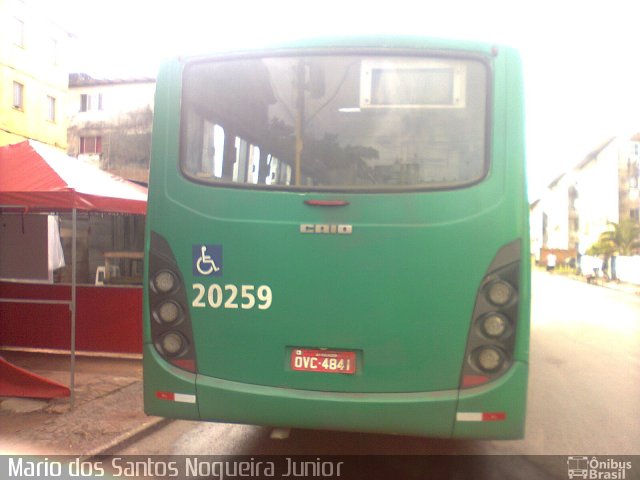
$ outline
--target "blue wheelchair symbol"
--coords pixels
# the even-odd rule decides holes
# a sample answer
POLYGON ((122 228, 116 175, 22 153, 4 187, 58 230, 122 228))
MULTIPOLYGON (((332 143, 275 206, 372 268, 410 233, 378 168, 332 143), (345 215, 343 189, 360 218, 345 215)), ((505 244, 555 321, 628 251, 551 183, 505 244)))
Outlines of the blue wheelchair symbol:
POLYGON ((196 276, 222 276, 222 245, 192 245, 193 259, 193 274, 196 276))

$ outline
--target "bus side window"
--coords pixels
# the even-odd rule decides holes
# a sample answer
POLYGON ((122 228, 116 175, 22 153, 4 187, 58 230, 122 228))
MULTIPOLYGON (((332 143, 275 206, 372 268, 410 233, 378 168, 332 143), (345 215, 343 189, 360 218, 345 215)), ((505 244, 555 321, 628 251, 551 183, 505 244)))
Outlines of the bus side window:
POLYGON ((278 170, 279 162, 277 158, 272 155, 268 155, 268 159, 267 162, 269 166, 269 172, 266 179, 266 185, 274 185, 278 184, 278 170))
POLYGON ((247 170, 247 183, 254 184, 258 184, 259 178, 260 149, 257 147, 248 149, 248 153, 249 157, 248 161, 247 170))
POLYGON ((267 158, 268 173, 265 180, 267 185, 291 185, 293 170, 291 166, 273 155, 269 154, 268 153, 267 158))
POLYGON ((211 153, 213 168, 213 174, 215 178, 222 178, 222 170, 223 156, 225 136, 224 129, 220 125, 214 124, 212 131, 213 136, 212 147, 213 151, 211 153))
POLYGON ((285 165, 284 174, 284 179, 283 183, 286 185, 291 185, 292 173, 292 169, 290 165, 285 165))
POLYGON ((189 112, 187 119, 187 124, 189 125, 188 134, 186 141, 186 156, 184 164, 185 170, 192 175, 203 175, 207 168, 204 164, 206 160, 203 154, 204 146, 203 137, 203 133, 206 123, 201 116, 194 112, 189 112))
POLYGON ((263 152, 258 149, 258 156, 259 160, 258 169, 258 182, 256 183, 262 184, 266 184, 266 180, 269 174, 270 169, 269 160, 270 154, 263 152))
MULTIPOLYGON (((252 144, 246 140, 227 131, 223 126, 198 117, 191 119, 192 124, 199 124, 199 128, 191 128, 189 132, 189 143, 185 165, 188 173, 210 181, 219 181, 246 184, 279 185, 291 185, 293 178, 293 167, 272 154, 262 151, 260 147, 252 144)), ((302 183, 310 186, 314 183, 310 177, 304 175, 302 183)))
POLYGON ((233 182, 246 183, 247 181, 247 168, 249 160, 250 154, 250 147, 248 143, 244 140, 236 136, 236 146, 237 156, 236 161, 234 165, 233 176, 233 182))
POLYGON ((280 185, 290 185, 291 181, 291 175, 292 171, 291 166, 283 162, 280 162, 277 177, 277 183, 280 185))
MULTIPOLYGON (((237 154, 237 141, 225 141, 223 148, 221 176, 220 178, 224 181, 232 181, 233 177, 234 166, 236 162, 237 154)), ((228 132, 229 139, 234 139, 236 138, 233 132, 228 132)), ((225 132, 225 140, 227 137, 227 132, 225 132)))

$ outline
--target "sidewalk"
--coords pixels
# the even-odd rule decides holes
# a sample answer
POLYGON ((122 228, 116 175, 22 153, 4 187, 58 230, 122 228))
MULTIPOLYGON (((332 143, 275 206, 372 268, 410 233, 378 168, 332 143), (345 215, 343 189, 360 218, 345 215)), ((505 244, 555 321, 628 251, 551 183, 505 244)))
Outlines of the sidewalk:
POLYGON ((547 272, 542 266, 534 266, 533 269, 542 273, 559 276, 562 276, 574 280, 589 284, 606 288, 634 295, 640 295, 640 285, 633 284, 619 281, 611 280, 608 281, 601 277, 588 281, 586 277, 572 272, 558 270, 552 273, 547 272))
POLYGON ((640 295, 640 285, 636 285, 622 282, 610 281, 603 281, 600 286, 611 289, 627 293, 636 295, 640 295))
MULTIPOLYGON (((88 456, 100 453, 161 422, 162 418, 146 416, 143 411, 142 390, 142 371, 141 360, 85 357, 76 357, 75 391, 75 406, 71 410, 69 399, 37 400, 18 398, 0 398, 0 454, 30 454, 43 455, 66 454, 88 456)), ((0 355, 14 364, 61 383, 69 385, 69 356, 34 353, 0 351, 0 355)))
POLYGON ((640 295, 640 285, 636 285, 619 281, 611 280, 608 281, 602 278, 595 279, 590 282, 587 281, 586 277, 573 274, 569 274, 568 277, 574 280, 580 281, 594 285, 630 294, 635 295, 640 295))

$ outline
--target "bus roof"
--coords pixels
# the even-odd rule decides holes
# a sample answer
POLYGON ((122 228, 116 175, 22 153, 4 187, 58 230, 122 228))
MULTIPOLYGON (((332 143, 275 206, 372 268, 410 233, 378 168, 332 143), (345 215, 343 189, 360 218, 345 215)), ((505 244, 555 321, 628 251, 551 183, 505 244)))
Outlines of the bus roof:
POLYGON ((338 36, 305 38, 282 42, 239 48, 213 48, 206 53, 187 55, 182 55, 169 61, 189 62, 207 58, 218 55, 258 52, 315 49, 406 49, 427 50, 447 52, 475 52, 480 54, 493 55, 502 50, 512 50, 509 46, 486 42, 468 40, 450 39, 421 36, 401 35, 373 35, 371 36, 338 36))

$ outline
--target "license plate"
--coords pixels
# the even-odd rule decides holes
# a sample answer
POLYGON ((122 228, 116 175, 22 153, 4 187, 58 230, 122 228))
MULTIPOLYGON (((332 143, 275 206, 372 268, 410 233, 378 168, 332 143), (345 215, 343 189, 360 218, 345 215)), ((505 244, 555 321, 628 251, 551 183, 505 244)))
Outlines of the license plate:
POLYGON ((293 349, 291 352, 291 370, 300 371, 320 372, 329 373, 354 374, 356 369, 356 353, 348 351, 339 351, 315 349, 293 349))

